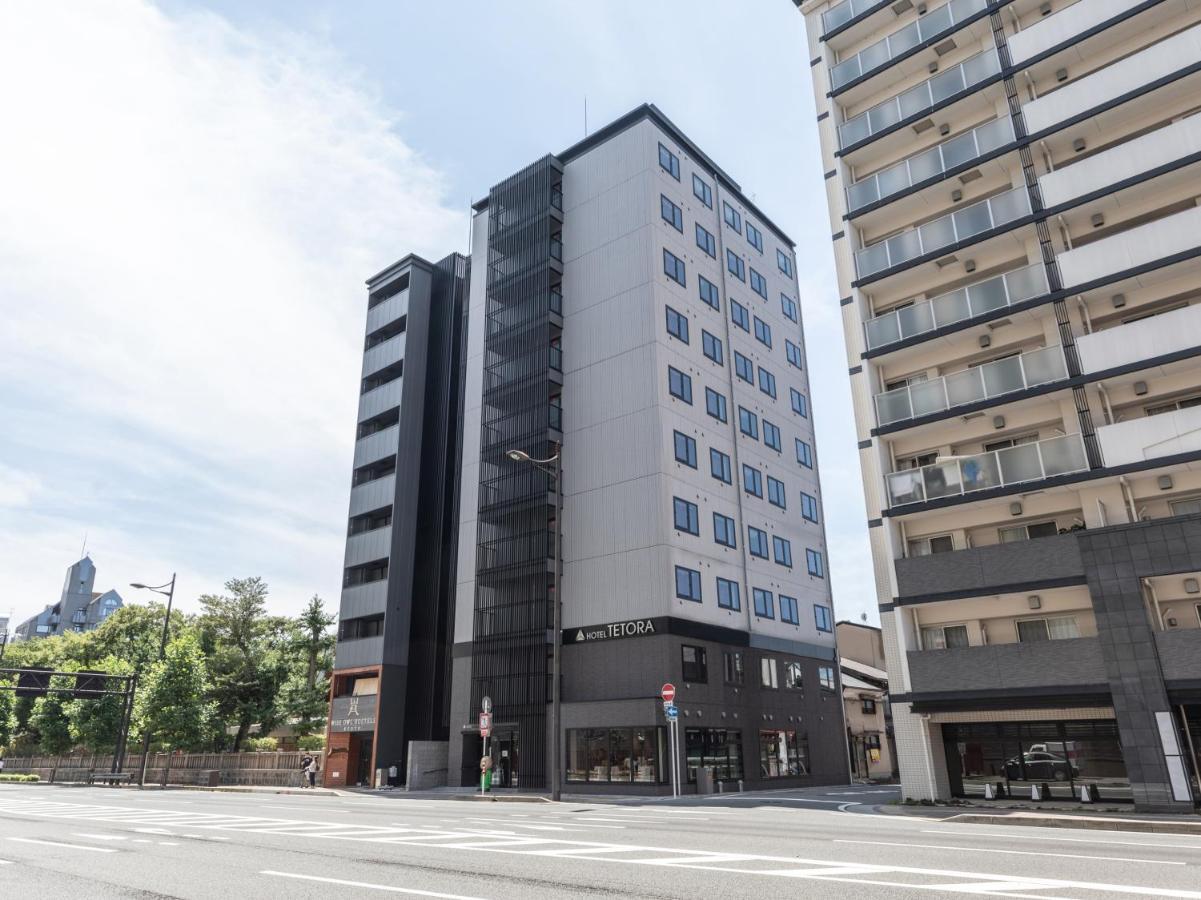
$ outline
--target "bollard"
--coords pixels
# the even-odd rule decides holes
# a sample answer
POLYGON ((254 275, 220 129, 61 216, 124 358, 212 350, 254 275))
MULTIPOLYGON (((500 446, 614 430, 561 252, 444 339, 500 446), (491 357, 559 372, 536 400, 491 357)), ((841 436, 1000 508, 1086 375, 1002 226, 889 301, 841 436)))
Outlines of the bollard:
POLYGON ((1033 801, 1041 801, 1044 799, 1040 785, 1035 784, 1031 786, 1031 794, 1030 799, 1033 801))
POLYGON ((989 800, 993 800, 997 799, 996 787, 991 783, 985 784, 984 799, 989 800))
POLYGON ((724 782, 718 780, 717 785, 717 793, 724 793, 724 782))
POLYGON ((1099 793, 1096 784, 1082 784, 1080 787, 1080 801, 1083 803, 1094 803, 1099 801, 1099 793))
POLYGON ((743 779, 738 779, 738 792, 744 792, 744 783, 743 779))

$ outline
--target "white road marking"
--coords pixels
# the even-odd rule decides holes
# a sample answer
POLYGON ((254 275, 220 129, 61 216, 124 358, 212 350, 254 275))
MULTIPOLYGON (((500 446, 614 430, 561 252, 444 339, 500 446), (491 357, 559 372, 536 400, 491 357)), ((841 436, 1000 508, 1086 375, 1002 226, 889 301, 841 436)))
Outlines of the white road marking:
POLYGON ((96 847, 42 839, 21 837, 7 837, 8 840, 16 842, 57 847, 104 853, 114 853, 118 851, 114 848, 96 847))
POLYGON ((356 881, 267 870, 263 870, 259 874, 264 875, 302 880, 397 893, 436 898, 443 898, 443 900, 482 900, 482 898, 453 894, 443 893, 356 881))
MULTIPOLYGON (((1201 844, 1179 844, 1142 841, 1106 840, 1025 834, 1003 834, 995 832, 969 832, 946 830, 923 829, 920 833, 940 835, 946 837, 982 837, 1001 838, 1007 840, 1031 840, 1082 843, 1098 845, 1109 845, 1179 849, 1185 849, 1201 851, 1201 844)), ((1159 837, 1152 833, 1147 833, 1149 837, 1159 837)), ((1177 837, 1188 837, 1182 834, 1177 837)))
POLYGON ((842 839, 834 839, 832 843, 878 846, 885 846, 968 851, 975 853, 988 853, 1082 859, 1089 860, 1132 862, 1159 865, 1172 865, 1181 866, 1189 864, 1182 861, 1170 861, 1139 858, 1130 858, 1059 853, 1053 853, 974 847, 879 841, 869 841, 842 839))
POLYGON ((161 841, 157 843, 161 846, 179 846, 179 844, 174 842, 167 842, 161 841))
POLYGON ((72 833, 73 836, 88 838, 99 840, 122 841, 128 840, 125 836, 101 834, 95 833, 72 833))

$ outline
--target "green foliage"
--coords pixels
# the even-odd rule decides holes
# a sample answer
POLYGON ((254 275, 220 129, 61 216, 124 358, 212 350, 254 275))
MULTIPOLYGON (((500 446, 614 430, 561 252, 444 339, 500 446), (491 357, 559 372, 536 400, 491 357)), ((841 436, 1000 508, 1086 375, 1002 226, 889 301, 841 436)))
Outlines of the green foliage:
POLYGON ((294 728, 298 735, 308 735, 322 729, 327 711, 329 688, 329 672, 332 668, 335 637, 329 629, 336 618, 326 612, 320 596, 314 595, 298 619, 294 622, 289 635, 288 669, 285 680, 281 686, 278 703, 280 716, 294 728))
POLYGON ((278 742, 277 738, 268 736, 262 737, 250 737, 245 740, 244 745, 246 750, 258 752, 273 752, 278 750, 278 742))
POLYGON ((156 745, 166 749, 191 749, 202 745, 207 734, 213 712, 211 704, 205 702, 206 674, 205 658, 195 635, 186 632, 168 645, 163 659, 152 664, 137 693, 134 716, 137 732, 143 735, 149 730, 156 745))
POLYGON ((14 774, 0 774, 0 782, 19 783, 35 783, 40 781, 40 777, 35 774, 14 774))
MULTIPOLYGON (((46 755, 61 755, 71 750, 74 744, 70 731, 70 725, 67 713, 68 695, 54 691, 34 700, 29 724, 38 734, 38 749, 46 755)), ((50 686, 58 688, 67 688, 72 686, 69 678, 55 678, 50 686)))
POLYGON ((322 734, 310 734, 299 737, 297 742, 299 750, 314 751, 323 751, 325 748, 325 736, 322 734))
POLYGON ((2 750, 9 745, 13 738, 16 726, 15 710, 16 696, 10 691, 3 688, 13 686, 13 680, 0 679, 0 756, 4 755, 2 750))
MULTIPOLYGON (((93 752, 106 753, 114 750, 118 741, 126 701, 122 695, 111 694, 99 697, 72 699, 64 707, 68 720, 70 735, 74 745, 85 747, 93 752)), ((125 662, 114 657, 109 657, 94 665, 88 670, 111 674, 131 674, 131 667, 125 662)))

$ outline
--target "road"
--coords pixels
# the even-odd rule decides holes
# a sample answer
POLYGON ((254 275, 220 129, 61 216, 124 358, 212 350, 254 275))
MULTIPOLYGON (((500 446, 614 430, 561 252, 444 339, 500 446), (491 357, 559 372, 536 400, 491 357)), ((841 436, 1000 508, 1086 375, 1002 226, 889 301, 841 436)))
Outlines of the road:
POLYGON ((953 894, 1026 898, 1176 897, 1201 899, 1201 837, 951 824, 940 820, 871 813, 895 794, 886 788, 854 787, 622 804, 480 802, 350 794, 336 796, 242 794, 0 784, 0 898, 73 898, 333 898, 431 897, 452 900, 534 900, 584 897, 723 898, 794 896, 905 898, 953 894))

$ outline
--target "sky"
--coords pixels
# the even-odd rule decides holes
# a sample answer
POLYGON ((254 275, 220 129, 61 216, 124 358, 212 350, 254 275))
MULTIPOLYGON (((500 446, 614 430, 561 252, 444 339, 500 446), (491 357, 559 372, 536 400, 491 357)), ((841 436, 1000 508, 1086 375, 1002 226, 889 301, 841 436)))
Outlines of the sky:
POLYGON ((178 604, 188 612, 229 578, 260 575, 270 584, 272 610, 293 613, 315 592, 337 609, 365 307, 364 279, 410 251, 435 260, 467 245, 469 205, 499 179, 645 102, 653 102, 731 175, 796 245, 836 616, 876 621, 874 589, 802 17, 790 0, 509 0, 338 0, 160 0, 80 0, 55 4, 18 0, 0 11, 0 103, 7 126, 0 157, 0 617, 12 608, 17 623, 57 599, 65 571, 85 547, 98 568, 97 589, 165 581, 178 571, 178 604))

